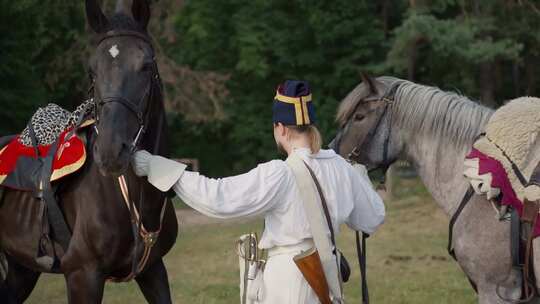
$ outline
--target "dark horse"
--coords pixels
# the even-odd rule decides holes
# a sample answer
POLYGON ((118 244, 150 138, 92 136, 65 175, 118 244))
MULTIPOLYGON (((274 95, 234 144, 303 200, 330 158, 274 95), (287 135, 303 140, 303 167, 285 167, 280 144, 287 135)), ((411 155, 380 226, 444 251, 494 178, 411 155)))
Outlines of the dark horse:
MULTIPOLYGON (((118 8, 115 15, 108 20, 95 0, 86 0, 86 7, 89 24, 100 37, 96 50, 90 62, 90 67, 94 85, 94 97, 97 102, 95 128, 88 128, 88 154, 85 166, 76 173, 64 178, 58 188, 57 198, 73 236, 65 253, 56 241, 55 246, 60 262, 58 272, 64 274, 67 285, 69 303, 101 303, 105 282, 110 278, 123 278, 131 274, 133 261, 139 261, 142 254, 142 246, 134 250, 136 244, 129 212, 123 199, 117 176, 125 175, 129 191, 136 204, 142 204, 139 210, 144 225, 149 232, 159 230, 162 205, 166 204, 161 233, 151 252, 146 266, 135 279, 149 303, 171 303, 167 273, 162 258, 172 247, 176 239, 178 228, 175 213, 172 205, 165 195, 147 183, 146 179, 136 177, 129 165, 133 146, 160 154, 166 154, 163 134, 166 128, 160 82, 153 51, 146 29, 150 16, 149 4, 143 0, 133 0, 131 13, 118 8)), ((0 205, 0 249, 7 256, 8 272, 6 279, 0 283, 0 303, 23 303, 33 290, 41 272, 48 272, 34 260, 40 235, 39 215, 40 203, 31 193, 6 189, 0 205)))

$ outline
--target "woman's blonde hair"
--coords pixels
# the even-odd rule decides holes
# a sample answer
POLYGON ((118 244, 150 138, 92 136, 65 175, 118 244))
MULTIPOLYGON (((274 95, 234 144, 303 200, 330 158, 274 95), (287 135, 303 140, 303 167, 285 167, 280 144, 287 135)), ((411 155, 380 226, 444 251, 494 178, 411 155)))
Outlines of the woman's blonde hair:
POLYGON ((287 126, 287 128, 291 129, 293 132, 298 134, 307 135, 309 139, 311 151, 314 154, 318 153, 321 149, 322 145, 322 137, 318 129, 315 125, 304 125, 300 126, 287 126))

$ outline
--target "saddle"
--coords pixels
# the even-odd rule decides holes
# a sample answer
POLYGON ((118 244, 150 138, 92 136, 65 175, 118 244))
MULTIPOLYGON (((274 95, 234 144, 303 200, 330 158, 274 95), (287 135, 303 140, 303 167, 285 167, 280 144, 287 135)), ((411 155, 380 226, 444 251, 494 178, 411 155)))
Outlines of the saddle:
POLYGON ((52 161, 49 182, 54 181, 75 172, 82 167, 86 158, 86 152, 83 141, 77 136, 76 132, 93 123, 91 116, 92 105, 91 101, 87 101, 82 104, 72 113, 65 110, 54 104, 50 104, 37 110, 21 134, 2 138, 0 140, 0 186, 23 191, 31 191, 38 193, 42 189, 41 178, 45 159, 50 155, 52 161))
POLYGON ((471 152, 466 156, 464 174, 469 180, 472 188, 478 194, 485 195, 489 201, 497 201, 503 210, 510 209, 512 263, 514 268, 523 273, 523 299, 530 299, 535 295, 534 272, 532 265, 532 240, 540 235, 540 220, 539 207, 540 201, 532 202, 525 199, 525 189, 528 185, 540 160, 540 99, 532 97, 522 97, 510 101, 495 112, 487 123, 484 133, 480 135, 473 145, 471 152))
POLYGON ((80 105, 75 112, 71 113, 54 104, 50 104, 35 112, 22 134, 0 138, 0 188, 7 188, 30 192, 41 201, 40 209, 41 225, 42 232, 36 256, 36 262, 48 270, 53 271, 58 268, 59 262, 51 239, 56 240, 66 252, 71 238, 71 232, 56 199, 56 192, 57 184, 53 182, 77 171, 84 165, 86 158, 85 138, 80 136, 84 128, 93 124, 92 111, 94 103, 90 100, 80 105))
MULTIPOLYGON (((540 141, 538 136, 540 132, 540 98, 522 97, 509 102, 494 113, 485 127, 485 131, 475 142, 471 151, 466 157, 464 174, 470 181, 477 194, 487 195, 488 200, 498 198, 501 205, 511 207, 517 210, 520 216, 523 216, 523 212, 525 197, 525 189, 535 168, 540 161, 540 141)), ((540 220, 534 230, 534 237, 540 236, 540 220)))

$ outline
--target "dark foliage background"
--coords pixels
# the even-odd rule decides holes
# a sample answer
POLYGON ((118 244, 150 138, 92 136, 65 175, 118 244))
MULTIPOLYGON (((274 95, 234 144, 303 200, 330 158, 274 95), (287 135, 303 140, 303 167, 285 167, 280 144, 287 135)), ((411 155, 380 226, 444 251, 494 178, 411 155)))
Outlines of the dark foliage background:
MULTIPOLYGON (((537 76, 540 51, 540 5, 528 0, 400 0, 361 1, 329 0, 324 1, 292 0, 161 0, 153 3, 153 17, 150 30, 158 44, 160 70, 167 86, 167 106, 175 156, 200 158, 203 172, 215 176, 242 172, 260 162, 277 156, 271 130, 271 103, 276 85, 285 79, 298 78, 309 80, 312 84, 321 128, 327 142, 335 132, 334 116, 337 104, 360 80, 359 74, 364 71, 377 75, 392 75, 460 92, 493 107, 500 105, 504 100, 523 95, 536 95, 540 81, 537 76)), ((93 48, 85 18, 83 1, 61 0, 0 0, 0 136, 20 131, 37 107, 53 101, 71 110, 85 98, 87 85, 86 60, 93 48)), ((115 0, 102 1, 110 13, 115 0)))

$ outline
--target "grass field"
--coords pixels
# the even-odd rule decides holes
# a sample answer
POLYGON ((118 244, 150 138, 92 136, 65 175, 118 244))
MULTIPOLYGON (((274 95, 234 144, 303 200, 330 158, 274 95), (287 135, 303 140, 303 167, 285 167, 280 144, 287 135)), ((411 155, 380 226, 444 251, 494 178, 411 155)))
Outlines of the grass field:
MULTIPOLYGON (((403 199, 387 202, 387 219, 384 225, 368 242, 368 277, 372 303, 474 303, 476 298, 465 277, 457 265, 446 253, 447 230, 448 220, 416 182, 403 181, 397 196, 403 199)), ((165 260, 169 273, 174 303, 189 304, 214 304, 239 303, 237 261, 233 248, 236 237, 245 232, 258 231, 262 228, 259 220, 237 224, 226 223, 184 226, 174 248, 165 260)), ((62 276, 44 275, 30 298, 29 303, 42 304, 66 303, 64 281, 62 276)), ((346 284, 346 295, 349 303, 360 303, 359 280, 359 272, 355 255, 354 234, 344 226, 338 241, 351 264, 353 271, 351 281, 346 284)), ((103 303, 146 303, 135 283, 107 285, 103 303)))

